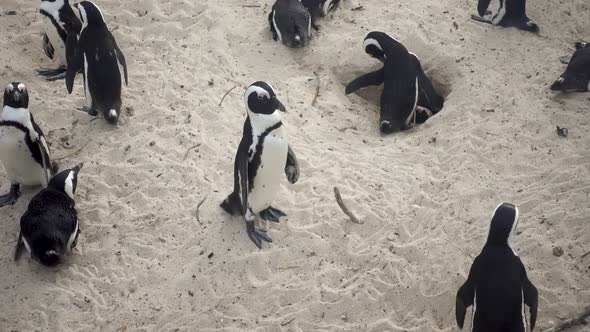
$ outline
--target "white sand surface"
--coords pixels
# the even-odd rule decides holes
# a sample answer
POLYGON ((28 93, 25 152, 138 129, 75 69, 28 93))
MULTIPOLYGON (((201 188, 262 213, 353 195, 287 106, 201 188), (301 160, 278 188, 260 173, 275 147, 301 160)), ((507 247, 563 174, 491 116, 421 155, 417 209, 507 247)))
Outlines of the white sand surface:
MULTIPOLYGON (((468 18, 476 12, 476 0, 345 0, 334 14, 320 21, 321 28, 307 49, 292 50, 272 41, 266 22, 272 0, 107 0, 97 1, 128 61, 131 83, 123 89, 124 109, 118 128, 76 110, 85 104, 82 78, 78 77, 73 94, 68 96, 63 82, 46 82, 35 74, 37 68, 54 66, 41 50, 42 18, 36 1, 0 0, 0 82, 23 81, 30 87, 30 108, 46 134, 54 157, 62 168, 85 162, 76 193, 82 232, 74 256, 58 269, 47 269, 27 258, 15 263, 11 260, 20 218, 35 190, 25 190, 18 204, 0 209, 0 331, 455 331, 454 297, 485 241, 492 211, 503 200, 519 205, 521 218, 514 244, 539 292, 539 332, 590 304, 590 255, 581 257, 590 250, 590 94, 556 95, 547 88, 564 70, 558 57, 571 54, 575 40, 590 39, 590 3, 586 0, 530 1, 528 13, 542 28, 539 35, 477 23, 468 18), (242 93, 255 80, 270 81, 289 110, 284 118, 291 144, 298 155, 302 173, 297 185, 284 184, 274 205, 290 215, 279 224, 263 224, 275 242, 259 250, 249 241, 242 219, 227 216, 218 206, 233 187, 233 157, 240 139, 245 114, 242 93), (417 129, 384 137, 378 133, 378 89, 371 89, 346 97, 343 87, 353 78, 378 66, 362 49, 362 39, 371 30, 384 30, 402 41, 422 58, 425 69, 448 99, 442 112, 417 129), (348 206, 365 222, 355 225, 337 208, 332 187, 338 186, 348 206), (570 128, 569 138, 558 138, 555 125, 570 128), (315 106, 311 106, 318 82, 321 88, 315 106), (556 245, 564 249, 563 257, 552 255, 556 245), (199 223, 195 207, 204 197, 199 223), (222 103, 221 97, 235 86, 222 103)), ((2 192, 8 190, 8 180, 0 174, 2 192)))

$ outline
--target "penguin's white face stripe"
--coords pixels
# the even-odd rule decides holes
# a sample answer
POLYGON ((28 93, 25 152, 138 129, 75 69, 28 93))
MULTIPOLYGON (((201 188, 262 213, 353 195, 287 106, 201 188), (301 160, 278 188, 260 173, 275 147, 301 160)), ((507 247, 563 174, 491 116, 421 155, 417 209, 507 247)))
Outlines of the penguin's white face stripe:
POLYGON ((79 221, 77 218, 76 221, 75 228, 73 232, 70 236, 68 241, 67 246, 68 251, 71 251, 72 249, 72 245, 78 233, 79 221))
POLYGON ((270 93, 264 89, 260 87, 253 85, 248 88, 245 93, 244 98, 246 106, 248 106, 248 99, 251 94, 255 92, 256 93, 258 98, 265 98, 270 99, 270 93))
POLYGON ((40 7, 40 9, 44 11, 53 17, 63 29, 64 25, 63 24, 59 18, 59 11, 64 5, 64 0, 57 0, 53 2, 47 1, 42 1, 40 7))
POLYGON ((276 12, 277 11, 273 10, 272 17, 272 21, 274 28, 275 32, 276 31, 279 41, 283 42, 282 41, 282 35, 276 23, 275 16, 276 16, 276 12))
POLYGON ((367 46, 372 45, 376 46, 382 53, 383 51, 383 50, 379 43, 375 39, 371 38, 366 38, 364 42, 364 48, 366 49, 367 46))
POLYGON ((17 88, 19 88, 17 89, 21 92, 24 92, 26 90, 26 86, 22 83, 20 83, 17 88))
POLYGON ((326 0, 323 6, 323 11, 324 15, 328 15, 329 11, 332 9, 333 1, 334 0, 326 0))
POLYGON ((64 189, 67 195, 72 199, 74 199, 74 195, 73 180, 75 173, 74 171, 70 171, 67 178, 66 178, 64 186, 64 189))

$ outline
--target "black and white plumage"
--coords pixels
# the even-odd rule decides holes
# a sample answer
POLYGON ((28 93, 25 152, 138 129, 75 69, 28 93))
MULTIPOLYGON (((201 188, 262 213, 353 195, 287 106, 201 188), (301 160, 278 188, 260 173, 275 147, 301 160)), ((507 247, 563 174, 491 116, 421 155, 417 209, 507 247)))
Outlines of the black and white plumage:
POLYGON ((4 92, 3 107, 0 117, 0 159, 3 163, 6 174, 11 184, 11 188, 9 193, 0 197, 0 207, 16 203, 20 195, 20 185, 31 186, 46 185, 49 177, 50 154, 42 131, 35 121, 28 108, 29 104, 29 93, 24 83, 15 82, 7 85, 4 92))
POLYGON ((121 91, 122 83, 119 62, 123 68, 126 85, 128 81, 126 61, 112 34, 108 29, 100 9, 93 3, 89 1, 83 1, 75 5, 79 9, 82 20, 82 28, 78 39, 68 37, 67 48, 73 50, 68 59, 69 64, 66 75, 66 85, 68 92, 72 92, 75 77, 77 72, 82 69, 84 79, 85 93, 88 106, 81 109, 96 117, 100 112, 110 124, 116 124, 120 115, 121 101, 121 91))
POLYGON ((283 212, 272 207, 271 204, 280 188, 280 182, 284 171, 290 183, 296 183, 299 177, 299 166, 295 155, 289 145, 286 131, 281 120, 281 113, 286 111, 285 107, 277 98, 273 89, 267 82, 255 82, 247 90, 245 94, 245 102, 248 109, 248 115, 243 128, 243 134, 235 157, 234 170, 234 191, 220 204, 224 210, 232 215, 240 215, 244 217, 246 223, 248 235, 257 247, 261 248, 262 241, 273 242, 264 229, 258 229, 254 226, 256 214, 265 220, 279 222, 280 217, 287 216, 283 212))
POLYGON ((41 0, 40 11, 45 20, 45 26, 43 38, 43 48, 45 53, 49 58, 57 61, 59 67, 56 69, 43 69, 38 71, 39 75, 46 76, 48 80, 64 79, 67 66, 66 46, 68 35, 72 34, 77 38, 82 26, 80 20, 76 15, 70 5, 68 0, 41 0))
POLYGON ((18 260, 24 246, 32 258, 47 266, 54 266, 62 262, 67 254, 76 246, 78 236, 80 231, 74 196, 77 188, 78 174, 84 164, 80 164, 72 168, 62 171, 53 177, 49 183, 48 187, 39 192, 31 201, 20 222, 20 232, 16 246, 14 259, 18 260))
POLYGON ((576 50, 572 56, 564 73, 551 85, 550 89, 554 91, 573 92, 586 92, 590 91, 590 44, 583 42, 579 42, 575 44, 576 50))
POLYGON ((479 256, 476 257, 470 270, 467 280, 458 291, 456 299, 456 318, 459 328, 463 327, 467 307, 473 306, 472 332, 523 332, 528 331, 525 310, 525 305, 530 306, 530 331, 534 330, 537 316, 538 296, 537 290, 528 278, 524 265, 511 246, 511 241, 518 223, 518 209, 513 205, 505 202, 497 207, 492 218, 488 238, 479 256))
POLYGON ((526 0, 478 0, 478 11, 479 17, 473 15, 472 19, 482 22, 505 27, 515 27, 519 29, 536 33, 539 29, 538 25, 526 16, 526 0))
MULTIPOLYGON (((311 38, 312 16, 300 0, 277 0, 274 4, 269 15, 269 21, 270 29, 273 35, 273 40, 282 42, 285 45, 292 48, 300 48, 308 45, 311 38)), ((317 30, 317 26, 312 26, 317 30)))
POLYGON ((386 134, 411 128, 415 124, 424 123, 428 118, 442 110, 445 99, 437 93, 430 80, 424 72, 417 56, 409 51, 399 42, 385 33, 376 31, 368 34, 364 41, 365 52, 384 63, 384 66, 378 70, 359 77, 352 81, 346 88, 346 95, 368 86, 384 84, 384 89, 381 96, 380 127, 381 132, 386 134))
POLYGON ((312 27, 318 31, 318 27, 316 24, 316 20, 320 17, 324 17, 337 8, 340 0, 301 0, 301 2, 308 10, 311 15, 312 23, 312 27))

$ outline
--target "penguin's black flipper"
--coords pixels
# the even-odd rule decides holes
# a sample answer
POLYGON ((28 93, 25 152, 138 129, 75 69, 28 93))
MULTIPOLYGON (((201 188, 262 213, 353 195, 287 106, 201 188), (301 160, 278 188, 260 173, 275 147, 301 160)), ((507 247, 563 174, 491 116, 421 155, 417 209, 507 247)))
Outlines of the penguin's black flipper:
POLYGON ((16 246, 15 245, 14 261, 17 261, 20 257, 21 256, 24 245, 22 238, 22 232, 19 232, 19 234, 16 246))
POLYGON ((473 263, 470 270, 469 275, 466 281, 459 289, 456 296, 456 319, 458 326, 462 329, 464 325, 464 322, 467 308, 474 304, 475 292, 475 284, 473 279, 478 261, 478 258, 476 258, 473 263))
POLYGON ((523 17, 507 19, 506 18, 502 20, 500 25, 504 27, 514 27, 518 29, 534 33, 538 33, 540 29, 539 30, 539 26, 527 17, 523 15, 523 17))
POLYGON ((361 76, 357 78, 347 85, 345 92, 347 94, 352 93, 362 88, 372 85, 381 85, 384 81, 384 67, 378 70, 361 76))
POLYGON ((128 85, 128 72, 125 57, 123 53, 119 47, 118 46, 114 38, 110 32, 109 30, 109 32, 110 36, 112 40, 115 50, 117 58, 119 62, 123 68, 124 73, 125 85, 128 85))
POLYGON ((68 93, 71 94, 73 89, 74 81, 77 73, 82 69, 83 65, 83 57, 81 49, 78 40, 76 33, 68 33, 66 44, 66 56, 68 64, 66 74, 66 85, 68 93))
POLYGON ((478 3, 478 14, 482 17, 486 14, 487 8, 488 8, 491 1, 492 0, 479 0, 478 3))
POLYGON ((295 184, 298 180, 300 173, 299 165, 296 156, 290 146, 288 148, 288 152, 287 159, 285 167, 285 173, 288 180, 291 184, 295 184))
MULTIPOLYGON (((538 292, 536 288, 530 281, 526 275, 525 271, 525 282, 523 288, 524 301, 526 305, 528 305, 530 309, 530 321, 531 331, 534 331, 534 329, 536 322, 538 306, 538 292)), ((523 269, 524 271, 524 266, 523 269)))

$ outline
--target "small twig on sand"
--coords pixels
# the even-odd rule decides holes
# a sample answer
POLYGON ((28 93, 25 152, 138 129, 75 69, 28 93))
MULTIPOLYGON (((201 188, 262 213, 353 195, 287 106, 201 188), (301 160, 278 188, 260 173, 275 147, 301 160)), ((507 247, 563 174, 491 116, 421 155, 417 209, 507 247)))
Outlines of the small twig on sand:
POLYGON ((362 223, 345 205, 342 199, 339 189, 336 187, 334 187, 334 192, 336 200, 338 204, 341 209, 353 222, 358 224, 362 224, 362 223))
POLYGON ((581 258, 585 258, 586 256, 590 255, 590 251, 588 252, 587 252, 581 256, 581 258))
POLYGON ((259 5, 242 5, 242 7, 249 8, 259 8, 263 6, 259 5))
POLYGON ((224 100, 228 94, 236 88, 238 87, 236 86, 233 87, 225 93, 221 100, 219 104, 219 106, 221 106, 224 100))
POLYGON ((208 197, 207 195, 206 197, 202 199, 200 203, 197 205, 196 212, 196 216, 197 220, 199 223, 199 224, 201 223, 199 214, 199 210, 201 206, 205 201, 208 197))
POLYGON ((355 126, 348 126, 350 127, 338 128, 337 129, 338 131, 343 132, 350 129, 353 130, 357 130, 359 129, 355 126))
POLYGON ((191 150, 200 146, 202 144, 200 143, 197 144, 192 146, 188 149, 187 150, 183 159, 184 162, 187 158, 191 150))
POLYGON ((314 71, 314 75, 316 76, 317 82, 316 91, 314 97, 312 101, 311 106, 315 106, 315 104, 319 95, 320 89, 320 78, 316 71, 315 73, 314 71))
POLYGON ((57 161, 62 160, 77 154, 85 148, 90 142, 91 141, 87 141, 86 144, 75 151, 71 153, 58 158, 52 158, 53 161, 57 161))
POLYGON ((544 332, 554 332, 563 331, 577 325, 585 325, 586 323, 585 318, 589 317, 590 315, 590 307, 587 307, 583 312, 577 315, 571 319, 567 320, 561 324, 556 327, 547 330, 544 332))

